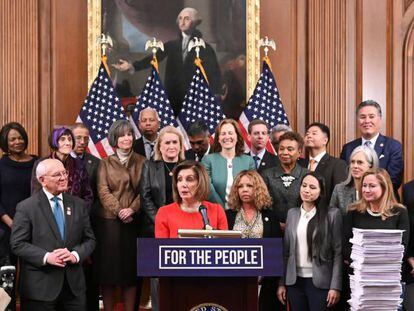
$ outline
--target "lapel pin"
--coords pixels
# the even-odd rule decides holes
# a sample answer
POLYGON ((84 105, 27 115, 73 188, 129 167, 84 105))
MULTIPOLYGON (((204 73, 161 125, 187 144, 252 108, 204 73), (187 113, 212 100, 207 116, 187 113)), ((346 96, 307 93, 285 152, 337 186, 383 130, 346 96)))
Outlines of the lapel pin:
POLYGON ((72 208, 68 207, 67 208, 66 214, 69 216, 71 216, 71 209, 72 208))
POLYGON ((266 222, 270 220, 268 219, 270 218, 266 217, 264 219, 266 222))
POLYGON ((381 142, 380 147, 383 147, 385 145, 382 143, 381 142))

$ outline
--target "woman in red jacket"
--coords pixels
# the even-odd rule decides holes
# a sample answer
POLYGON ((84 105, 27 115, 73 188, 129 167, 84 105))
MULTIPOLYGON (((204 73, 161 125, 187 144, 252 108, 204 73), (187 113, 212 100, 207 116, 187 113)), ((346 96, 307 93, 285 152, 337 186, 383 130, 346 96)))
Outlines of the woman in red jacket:
POLYGON ((204 223, 200 212, 199 211, 200 206, 205 206, 210 225, 213 229, 224 230, 228 229, 226 216, 222 207, 218 204, 205 201, 209 193, 209 186, 210 182, 206 171, 201 163, 193 161, 184 161, 175 168, 173 172, 173 193, 174 203, 161 207, 156 215, 155 224, 155 238, 176 238, 178 234, 178 229, 204 229, 204 223))

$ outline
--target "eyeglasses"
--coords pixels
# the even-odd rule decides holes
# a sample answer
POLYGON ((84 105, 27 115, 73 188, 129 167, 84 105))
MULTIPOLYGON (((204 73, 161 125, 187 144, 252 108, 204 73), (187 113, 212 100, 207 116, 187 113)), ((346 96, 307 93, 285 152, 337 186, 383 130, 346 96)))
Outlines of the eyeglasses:
POLYGON ((54 178, 58 178, 62 177, 66 178, 69 174, 69 173, 66 169, 65 171, 57 172, 53 174, 49 175, 44 175, 47 176, 54 178))

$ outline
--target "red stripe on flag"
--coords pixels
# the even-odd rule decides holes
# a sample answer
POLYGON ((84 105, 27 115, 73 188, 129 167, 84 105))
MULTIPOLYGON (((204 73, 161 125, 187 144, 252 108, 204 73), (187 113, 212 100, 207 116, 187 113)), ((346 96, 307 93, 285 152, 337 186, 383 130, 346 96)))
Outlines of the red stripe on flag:
POLYGON ((107 157, 107 154, 105 150, 100 141, 99 142, 95 144, 95 148, 96 148, 98 152, 102 159, 103 158, 107 157))
POLYGON ((244 126, 242 122, 239 120, 238 122, 240 129, 242 133, 243 138, 245 143, 248 147, 250 150, 251 145, 250 141, 248 139, 248 134, 247 130, 244 126))
POLYGON ((269 153, 274 154, 276 154, 275 150, 272 144, 271 145, 270 137, 266 145, 266 149, 269 153))

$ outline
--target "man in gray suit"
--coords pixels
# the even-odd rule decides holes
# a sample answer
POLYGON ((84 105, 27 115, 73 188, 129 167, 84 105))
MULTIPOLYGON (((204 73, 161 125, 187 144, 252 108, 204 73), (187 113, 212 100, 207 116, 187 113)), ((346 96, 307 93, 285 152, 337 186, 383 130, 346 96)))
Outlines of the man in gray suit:
POLYGON ((21 268, 20 279, 21 310, 85 310, 85 295, 86 287, 81 262, 91 254, 95 246, 95 238, 90 225, 88 214, 83 200, 63 193, 67 189, 68 175, 62 163, 55 159, 46 159, 39 163, 36 170, 36 175, 43 189, 17 205, 11 236, 11 247, 14 254, 20 257, 21 268))

